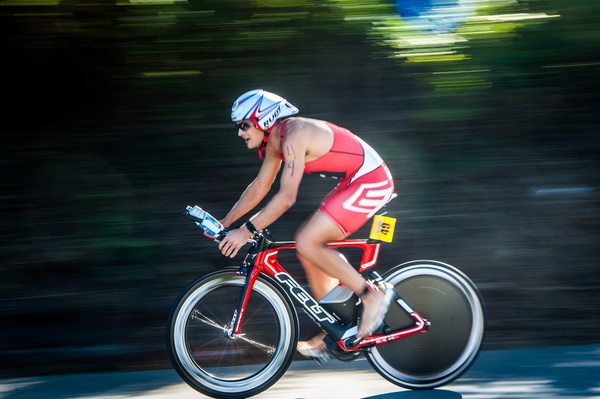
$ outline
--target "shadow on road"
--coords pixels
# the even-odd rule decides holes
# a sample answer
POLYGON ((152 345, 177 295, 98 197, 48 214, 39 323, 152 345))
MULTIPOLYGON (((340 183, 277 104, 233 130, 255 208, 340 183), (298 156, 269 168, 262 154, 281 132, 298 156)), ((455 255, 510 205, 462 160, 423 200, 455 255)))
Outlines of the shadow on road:
POLYGON ((461 394, 457 392, 445 390, 429 390, 425 391, 408 391, 388 393, 372 396, 366 397, 362 399, 461 399, 463 398, 461 394))

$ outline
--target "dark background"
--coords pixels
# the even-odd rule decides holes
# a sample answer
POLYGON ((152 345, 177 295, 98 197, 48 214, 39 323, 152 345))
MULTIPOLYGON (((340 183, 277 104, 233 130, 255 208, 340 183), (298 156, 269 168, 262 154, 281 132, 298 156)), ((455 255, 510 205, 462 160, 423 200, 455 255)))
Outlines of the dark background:
MULTIPOLYGON (((255 152, 246 149, 229 118, 231 104, 238 95, 250 89, 263 88, 281 94, 301 110, 301 115, 326 119, 351 129, 372 145, 390 165, 400 195, 388 209, 398 220, 394 243, 385 245, 378 270, 413 259, 436 259, 458 266, 477 283, 487 304, 489 321, 484 349, 600 342, 599 206, 598 171, 600 152, 598 97, 599 72, 600 4, 595 0, 477 1, 474 13, 454 30, 415 30, 387 1, 197 1, 68 1, 0 0, 0 28, 2 32, 3 124, 0 151, 0 209, 2 213, 0 259, 0 376, 170 367, 163 347, 164 326, 173 299, 192 279, 208 271, 239 262, 224 259, 194 225, 180 217, 186 205, 195 203, 222 218, 261 166, 255 152)), ((270 229, 277 239, 287 240, 331 188, 333 182, 307 176, 298 203, 270 229)), ((314 331, 309 321, 302 330, 305 338, 314 331)), ((289 270, 301 277, 300 267, 292 261, 289 270)), ((368 226, 355 235, 366 236, 368 226)))

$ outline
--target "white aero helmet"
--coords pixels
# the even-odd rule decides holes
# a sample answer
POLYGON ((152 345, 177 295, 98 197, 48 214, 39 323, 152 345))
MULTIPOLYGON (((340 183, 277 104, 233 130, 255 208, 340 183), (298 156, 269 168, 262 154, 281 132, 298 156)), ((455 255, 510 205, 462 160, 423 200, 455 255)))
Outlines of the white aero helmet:
POLYGON ((246 119, 251 119, 261 130, 265 131, 272 127, 275 121, 281 118, 287 117, 299 113, 298 109, 283 98, 273 93, 259 89, 255 89, 242 94, 233 104, 231 114, 231 119, 234 122, 246 119))

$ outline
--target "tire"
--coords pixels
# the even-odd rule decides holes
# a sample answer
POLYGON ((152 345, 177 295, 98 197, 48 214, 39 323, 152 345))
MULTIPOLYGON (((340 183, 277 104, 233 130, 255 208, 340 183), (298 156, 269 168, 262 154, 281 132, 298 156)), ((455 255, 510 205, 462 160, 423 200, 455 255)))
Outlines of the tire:
POLYGON ((235 274, 236 268, 212 273, 193 281, 179 296, 172 307, 167 326, 167 350, 173 366, 182 379, 194 389, 208 396, 219 398, 246 398, 266 390, 282 377, 293 359, 298 339, 298 317, 292 302, 286 293, 270 278, 261 274, 255 284, 246 308, 241 334, 233 338, 229 338, 228 332, 245 284, 246 277, 235 274))
MULTIPOLYGON (((390 343, 372 348, 367 353, 367 358, 373 368, 387 380, 399 386, 410 389, 430 389, 450 383, 464 373, 477 357, 483 339, 485 327, 485 309, 480 293, 472 281, 458 269, 440 262, 427 260, 409 262, 395 267, 385 274, 384 280, 394 285, 399 295, 414 310, 431 323, 429 331, 406 337, 390 343)), ((412 320, 398 303, 393 302, 384 322, 393 329, 409 326, 412 320)))

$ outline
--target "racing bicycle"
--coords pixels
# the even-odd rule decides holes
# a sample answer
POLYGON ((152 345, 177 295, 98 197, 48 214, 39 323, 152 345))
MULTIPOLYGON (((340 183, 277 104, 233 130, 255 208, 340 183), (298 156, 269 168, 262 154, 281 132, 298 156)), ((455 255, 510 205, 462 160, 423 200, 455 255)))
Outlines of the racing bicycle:
MULTIPOLYGON (((485 310, 481 295, 474 283, 460 270, 448 264, 433 260, 414 260, 392 267, 381 276, 372 270, 377 263, 383 241, 378 239, 345 239, 327 244, 335 249, 356 248, 360 255, 359 271, 376 284, 387 284, 395 289, 395 296, 381 326, 371 335, 359 341, 355 337, 362 305, 355 294, 342 285, 337 286, 318 303, 282 265, 285 251, 295 251, 295 241, 275 241, 269 231, 258 231, 249 242, 249 252, 240 266, 223 268, 199 277, 183 290, 173 304, 166 329, 168 355, 177 373, 189 386, 201 393, 216 398, 245 398, 259 394, 275 384, 284 374, 294 358, 299 335, 299 320, 297 307, 307 314, 326 334, 325 341, 330 355, 342 361, 353 361, 364 355, 375 371, 392 383, 407 389, 429 389, 448 384, 463 374, 476 359, 484 336, 485 310)), ((198 219, 184 211, 184 216, 198 223, 198 219)))

